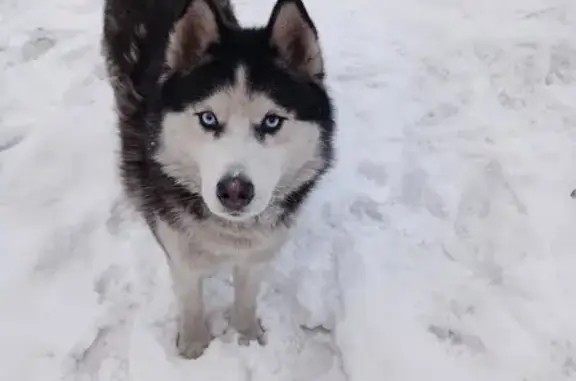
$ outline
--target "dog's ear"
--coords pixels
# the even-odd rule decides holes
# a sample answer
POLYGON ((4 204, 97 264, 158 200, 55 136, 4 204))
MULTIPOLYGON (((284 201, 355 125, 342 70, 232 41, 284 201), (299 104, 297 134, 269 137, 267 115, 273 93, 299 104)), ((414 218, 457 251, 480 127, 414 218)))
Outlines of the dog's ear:
POLYGON ((324 66, 317 30, 301 0, 278 0, 274 8, 267 26, 267 30, 271 46, 276 49, 283 63, 287 65, 290 69, 316 79, 322 79, 324 75, 324 66))
POLYGON ((214 4, 209 0, 192 0, 182 15, 176 22, 170 35, 166 52, 166 63, 171 70, 178 71, 187 71, 208 58, 208 50, 213 44, 218 43, 222 35, 221 30, 222 26, 219 13, 214 4))

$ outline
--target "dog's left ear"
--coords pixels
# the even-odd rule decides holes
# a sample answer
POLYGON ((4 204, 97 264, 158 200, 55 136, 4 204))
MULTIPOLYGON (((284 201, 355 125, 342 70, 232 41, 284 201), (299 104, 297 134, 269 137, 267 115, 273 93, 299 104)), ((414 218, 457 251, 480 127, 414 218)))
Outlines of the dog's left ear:
POLYGON ((273 10, 267 26, 267 30, 271 46, 277 50, 283 64, 287 65, 289 69, 306 75, 314 79, 321 80, 324 76, 324 65, 316 27, 312 21, 301 0, 278 0, 273 10))

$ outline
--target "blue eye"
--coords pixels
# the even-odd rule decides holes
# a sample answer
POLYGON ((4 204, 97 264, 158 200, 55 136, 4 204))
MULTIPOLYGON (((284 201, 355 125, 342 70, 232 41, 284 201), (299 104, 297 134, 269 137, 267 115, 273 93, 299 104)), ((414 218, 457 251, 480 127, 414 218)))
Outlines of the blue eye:
POLYGON ((206 112, 202 112, 195 114, 198 116, 200 124, 205 128, 208 129, 212 129, 219 126, 219 124, 218 120, 216 116, 213 112, 209 111, 204 111, 206 112))
POLYGON ((279 116, 274 114, 269 114, 264 117, 264 118, 261 123, 261 126, 262 130, 270 132, 276 131, 276 130, 280 129, 285 119, 285 118, 279 116))

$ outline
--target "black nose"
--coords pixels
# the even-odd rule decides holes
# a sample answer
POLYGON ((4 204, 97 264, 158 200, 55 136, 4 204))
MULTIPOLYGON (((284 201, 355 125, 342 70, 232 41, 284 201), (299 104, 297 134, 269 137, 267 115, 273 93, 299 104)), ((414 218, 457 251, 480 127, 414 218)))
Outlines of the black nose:
POLYGON ((238 175, 236 176, 224 176, 217 184, 217 188, 216 190, 217 196, 221 203, 229 210, 238 211, 244 208, 251 202, 254 197, 254 187, 251 181, 242 175, 238 175))

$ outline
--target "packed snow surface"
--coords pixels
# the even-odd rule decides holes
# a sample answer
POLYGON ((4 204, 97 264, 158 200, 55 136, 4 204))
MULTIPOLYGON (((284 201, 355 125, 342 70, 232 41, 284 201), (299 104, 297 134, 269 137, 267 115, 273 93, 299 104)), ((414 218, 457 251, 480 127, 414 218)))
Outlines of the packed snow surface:
MULTIPOLYGON (((2 0, 0 10, 0 380, 269 381, 576 381, 576 199, 569 197, 576 185, 576 2, 572 0, 392 0, 305 1, 320 31, 327 64, 329 85, 338 110, 338 164, 307 204, 293 237, 275 261, 260 295, 259 313, 268 332, 268 346, 239 347, 224 317, 232 296, 228 273, 210 279, 207 291, 213 328, 218 337, 199 360, 179 359, 174 348, 176 310, 163 253, 121 193, 115 164, 118 146, 111 95, 99 50, 103 2, 95 0, 2 0)), ((266 22, 274 0, 236 0, 240 18, 247 26, 266 22)))

